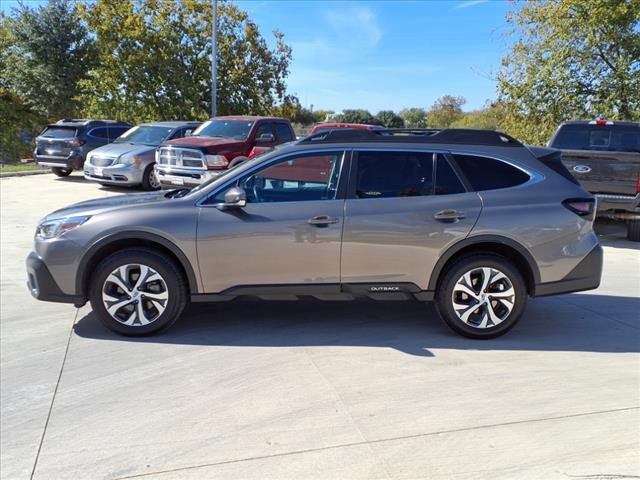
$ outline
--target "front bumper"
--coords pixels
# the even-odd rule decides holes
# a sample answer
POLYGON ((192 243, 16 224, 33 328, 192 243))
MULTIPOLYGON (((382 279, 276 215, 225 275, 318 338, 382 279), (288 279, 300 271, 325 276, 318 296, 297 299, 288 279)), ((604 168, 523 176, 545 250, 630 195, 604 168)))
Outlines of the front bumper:
POLYGON ((27 278, 27 285, 32 296, 38 300, 62 303, 71 303, 77 305, 81 305, 86 302, 86 298, 80 296, 65 294, 60 288, 52 276, 48 268, 40 256, 35 252, 31 252, 26 260, 27 278))
POLYGON ((534 297, 546 296, 596 289, 600 285, 603 263, 603 250, 601 245, 597 244, 582 260, 579 264, 560 281, 535 284, 534 297))
POLYGON ((84 176, 86 180, 99 182, 104 184, 119 185, 139 185, 142 181, 142 171, 138 168, 132 165, 123 165, 119 164, 107 167, 96 167, 90 164, 84 164, 84 176))
POLYGON ((170 167, 160 166, 156 164, 155 169, 156 175, 160 183, 163 188, 174 188, 182 186, 193 187, 197 186, 205 182, 222 174, 226 170, 209 170, 189 168, 170 167))

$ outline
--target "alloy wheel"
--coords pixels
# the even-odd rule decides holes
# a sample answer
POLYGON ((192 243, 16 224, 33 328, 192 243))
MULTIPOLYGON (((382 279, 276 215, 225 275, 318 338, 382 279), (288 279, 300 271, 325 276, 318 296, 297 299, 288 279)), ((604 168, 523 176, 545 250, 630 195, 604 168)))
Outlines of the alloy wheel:
POLYGON ((149 175, 149 185, 155 190, 159 189, 161 186, 160 182, 155 172, 156 171, 152 169, 149 175))
POLYGON ((165 310, 169 299, 169 295, 166 283, 162 276, 153 268, 140 264, 127 264, 117 268, 109 274, 104 282, 102 290, 102 299, 105 309, 113 319, 125 325, 137 327, 147 325, 157 320, 165 310))
POLYGON ((452 294, 452 303, 455 313, 459 320, 472 327, 480 329, 490 328, 498 325, 506 320, 513 310, 516 292, 510 279, 498 269, 489 267, 480 267, 469 270, 458 279, 454 286, 452 294))

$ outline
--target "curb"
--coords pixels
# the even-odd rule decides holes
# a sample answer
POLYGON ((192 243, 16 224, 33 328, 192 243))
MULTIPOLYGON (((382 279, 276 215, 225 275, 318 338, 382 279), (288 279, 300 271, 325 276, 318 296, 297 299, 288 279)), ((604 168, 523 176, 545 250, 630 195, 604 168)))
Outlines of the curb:
POLYGON ((48 169, 44 169, 42 170, 24 171, 14 172, 0 173, 0 178, 15 177, 29 176, 34 175, 46 174, 53 173, 48 169))

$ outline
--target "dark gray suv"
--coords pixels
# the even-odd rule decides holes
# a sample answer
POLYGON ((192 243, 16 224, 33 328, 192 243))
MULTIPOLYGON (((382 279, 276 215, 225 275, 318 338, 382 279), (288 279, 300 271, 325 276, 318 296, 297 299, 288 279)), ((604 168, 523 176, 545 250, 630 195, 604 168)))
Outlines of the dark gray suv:
POLYGON ((64 119, 52 124, 48 125, 36 139, 36 147, 33 154, 36 162, 40 165, 51 167, 53 173, 60 177, 66 177, 74 170, 82 170, 88 152, 96 148, 112 142, 132 127, 130 123, 108 120, 64 119))
POLYGON ((36 231, 35 250, 27 259, 28 283, 34 298, 82 305, 89 299, 96 315, 108 328, 125 335, 147 335, 175 323, 188 303, 226 300, 241 295, 260 295, 365 296, 382 300, 435 300, 439 314, 454 331, 473 338, 491 338, 505 333, 518 322, 529 296, 542 296, 597 288, 601 276, 602 250, 592 229, 595 200, 576 183, 551 149, 527 147, 503 133, 473 130, 394 130, 360 131, 343 129, 323 132, 244 163, 197 188, 85 201, 45 216, 36 231))

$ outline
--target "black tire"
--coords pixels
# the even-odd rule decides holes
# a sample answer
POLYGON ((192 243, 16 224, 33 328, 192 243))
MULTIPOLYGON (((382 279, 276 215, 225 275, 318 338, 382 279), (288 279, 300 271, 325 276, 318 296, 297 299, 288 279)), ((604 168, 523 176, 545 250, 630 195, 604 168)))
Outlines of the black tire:
MULTIPOLYGON (((454 331, 466 337, 476 339, 489 339, 503 335, 517 324, 525 308, 528 294, 525 281, 515 265, 504 257, 492 254, 478 253, 463 256, 449 267, 443 274, 437 288, 436 295, 436 308, 443 321, 454 331), (479 325, 490 307, 469 298, 469 305, 480 305, 469 318, 469 322, 465 322, 459 317, 454 308, 454 289, 459 280, 468 272, 486 267, 499 271, 504 274, 514 290, 513 296, 505 300, 513 300, 513 306, 510 312, 506 314, 502 322, 495 325, 489 320, 486 327, 482 328, 470 324, 477 318, 479 325)), ((494 307, 492 311, 507 311, 505 304, 491 297, 491 293, 483 295, 494 307)), ((503 288, 508 291, 506 279, 495 283, 491 282, 488 287, 503 288)), ((483 272, 479 270, 470 277, 474 281, 481 281, 479 277, 483 272)), ((472 291, 479 292, 482 288, 475 286, 472 291)), ((457 291, 455 295, 466 295, 457 291)), ((489 278, 497 278, 493 273, 489 278)), ((461 304, 465 300, 458 300, 461 304)))
POLYGON ((154 168, 154 163, 146 167, 143 173, 142 178, 142 184, 141 182, 142 188, 146 191, 153 191, 160 190, 161 187, 159 182, 156 178, 155 185, 153 179, 155 177, 154 168))
POLYGON ((72 169, 59 167, 52 167, 51 169, 54 174, 59 177, 65 177, 69 176, 72 172, 72 169))
MULTIPOLYGON (((107 328, 117 333, 128 336, 140 336, 149 335, 169 327, 178 320, 188 302, 188 293, 187 284, 181 270, 173 260, 165 255, 154 250, 143 248, 133 248, 120 251, 110 255, 99 264, 91 279, 89 296, 92 308, 99 319, 107 328), (157 315, 159 311, 151 305, 151 310, 156 311, 156 317, 149 323, 145 325, 127 325, 115 319, 107 310, 103 301, 103 290, 107 293, 107 289, 113 288, 113 283, 106 283, 108 276, 118 268, 127 264, 142 265, 149 267, 157 272, 166 285, 168 296, 164 305, 164 311, 157 315)), ((116 315, 120 312, 126 318, 128 314, 127 307, 137 311, 139 302, 150 306, 150 300, 144 298, 144 292, 140 293, 135 296, 125 295, 121 298, 141 298, 140 302, 135 301, 135 306, 124 306, 125 311, 117 310, 116 315)), ((135 268, 129 268, 127 272, 132 272, 131 279, 137 281, 135 277, 135 268)), ((145 285, 157 286, 157 291, 164 290, 151 282, 145 285)), ((114 290, 109 290, 108 295, 112 294, 114 290)), ((115 301, 108 306, 113 307, 115 301)), ((150 289, 147 293, 153 293, 150 289)))
POLYGON ((640 242, 640 220, 629 220, 627 223, 627 239, 636 242, 640 242))

